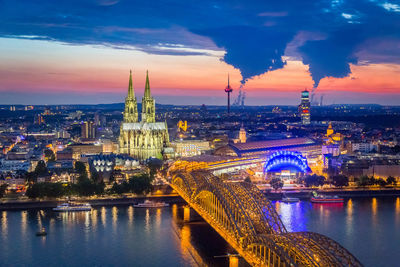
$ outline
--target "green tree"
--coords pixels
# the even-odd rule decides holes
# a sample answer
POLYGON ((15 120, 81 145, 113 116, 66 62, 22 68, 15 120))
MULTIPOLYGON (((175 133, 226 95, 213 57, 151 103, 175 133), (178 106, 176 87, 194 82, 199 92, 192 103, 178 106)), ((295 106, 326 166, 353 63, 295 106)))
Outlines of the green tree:
POLYGON ((148 160, 147 165, 149 171, 150 179, 153 180, 155 175, 157 172, 157 171, 161 169, 163 163, 162 160, 161 160, 157 158, 152 158, 148 160))
POLYGON ((331 182, 334 186, 339 187, 348 186, 349 184, 349 178, 347 176, 341 175, 336 175, 331 177, 331 182))
POLYGON ((279 178, 272 178, 270 182, 271 187, 274 188, 275 191, 279 190, 277 189, 282 189, 283 185, 283 183, 281 179, 279 178))
POLYGON ((151 182, 151 178, 145 174, 140 174, 142 175, 135 176, 129 179, 129 186, 132 192, 136 194, 146 194, 150 192, 152 188, 151 182))
POLYGON ((40 182, 42 183, 37 183, 31 184, 28 188, 26 192, 26 196, 30 198, 40 198, 49 197, 54 198, 64 196, 66 193, 64 186, 60 183, 59 183, 40 182))
POLYGON ((8 184, 4 184, 0 185, 0 198, 2 198, 5 194, 6 191, 8 187, 8 184))

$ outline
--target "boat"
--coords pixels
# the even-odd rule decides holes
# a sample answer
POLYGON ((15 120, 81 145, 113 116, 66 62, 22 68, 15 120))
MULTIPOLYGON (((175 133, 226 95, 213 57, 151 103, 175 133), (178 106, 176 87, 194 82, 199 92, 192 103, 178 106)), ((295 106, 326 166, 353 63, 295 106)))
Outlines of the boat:
POLYGON ((134 207, 141 208, 155 208, 168 207, 169 205, 168 203, 162 202, 157 202, 149 200, 145 200, 143 203, 139 203, 135 205, 134 206, 134 207))
POLYGON ((42 228, 40 231, 36 232, 36 236, 46 236, 47 234, 46 230, 44 229, 46 228, 42 228))
POLYGON ((66 202, 68 203, 63 203, 59 205, 55 208, 53 208, 54 211, 58 211, 62 212, 67 211, 91 211, 92 208, 90 204, 88 203, 80 203, 66 202))
POLYGON ((312 195, 311 202, 314 203, 343 203, 344 201, 344 199, 339 197, 340 196, 336 196, 338 195, 332 196, 320 195, 315 192, 313 192, 313 197, 312 195))
POLYGON ((293 203, 295 202, 299 202, 300 200, 299 198, 293 197, 283 197, 282 200, 282 202, 293 203))

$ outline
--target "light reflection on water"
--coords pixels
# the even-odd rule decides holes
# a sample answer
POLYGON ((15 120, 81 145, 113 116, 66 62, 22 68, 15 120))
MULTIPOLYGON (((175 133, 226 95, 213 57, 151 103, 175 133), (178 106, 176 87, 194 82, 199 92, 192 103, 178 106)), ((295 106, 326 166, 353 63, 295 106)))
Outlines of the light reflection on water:
MULTIPOLYGON (((80 266, 83 261, 85 265, 152 266, 189 266, 196 265, 227 266, 227 261, 224 257, 217 259, 213 256, 235 253, 205 222, 183 223, 183 207, 175 204, 168 208, 158 209, 136 209, 131 206, 95 208, 90 212, 56 213, 50 210, 0 211, 0 241, 2 266, 20 265, 43 266, 60 266, 58 265, 80 266), (36 237, 35 234, 42 224, 49 234, 45 237, 36 237)), ((273 202, 288 231, 313 231, 327 235, 340 243, 359 258, 367 266, 383 266, 375 254, 385 255, 385 266, 397 266, 397 257, 400 253, 398 242, 400 238, 400 198, 372 198, 370 199, 349 199, 343 204, 313 204, 307 201, 295 203, 273 202)))
POLYGON ((400 255, 400 248, 399 244, 400 236, 400 197, 392 198, 377 198, 349 199, 342 203, 319 204, 306 201, 302 201, 298 203, 292 203, 274 202, 275 206, 284 224, 289 231, 311 231, 320 233, 328 236, 337 241, 359 258, 365 266, 399 266, 397 256, 400 255), (384 262, 381 257, 376 257, 376 255, 385 255, 384 262))

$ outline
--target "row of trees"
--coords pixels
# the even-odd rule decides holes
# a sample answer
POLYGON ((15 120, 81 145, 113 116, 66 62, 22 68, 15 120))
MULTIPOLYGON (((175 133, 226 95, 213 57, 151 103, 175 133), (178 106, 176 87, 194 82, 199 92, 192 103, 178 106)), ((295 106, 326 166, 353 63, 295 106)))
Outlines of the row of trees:
MULTIPOLYGON (((322 186, 326 184, 330 184, 336 187, 344 187, 349 185, 349 178, 344 175, 332 175, 328 181, 324 176, 314 174, 312 175, 307 175, 300 178, 299 183, 303 184, 307 187, 311 187, 316 186, 314 187, 322 186)), ((362 187, 376 185, 383 186, 392 185, 396 185, 396 180, 394 177, 390 176, 385 180, 381 178, 377 179, 373 177, 363 176, 354 179, 357 185, 362 187)), ((276 190, 283 188, 283 182, 278 178, 273 178, 270 182, 272 188, 276 190)))
POLYGON ((355 178, 355 181, 358 186, 363 186, 361 187, 376 185, 380 186, 395 185, 397 184, 396 180, 394 177, 390 176, 385 180, 381 178, 377 179, 372 176, 370 177, 369 177, 365 175, 358 178, 355 178))
POLYGON ((143 194, 148 193, 152 190, 152 185, 151 183, 154 177, 156 171, 151 169, 149 170, 149 174, 143 174, 130 178, 127 182, 125 181, 121 184, 114 183, 111 189, 105 191, 105 183, 99 179, 97 172, 92 172, 91 179, 88 178, 88 173, 85 165, 81 162, 77 161, 75 164, 74 169, 78 175, 78 182, 74 184, 68 184, 44 182, 40 183, 31 182, 26 192, 26 196, 30 198, 38 198, 51 197, 51 198, 67 196, 87 196, 109 194, 119 194, 128 193, 143 194))

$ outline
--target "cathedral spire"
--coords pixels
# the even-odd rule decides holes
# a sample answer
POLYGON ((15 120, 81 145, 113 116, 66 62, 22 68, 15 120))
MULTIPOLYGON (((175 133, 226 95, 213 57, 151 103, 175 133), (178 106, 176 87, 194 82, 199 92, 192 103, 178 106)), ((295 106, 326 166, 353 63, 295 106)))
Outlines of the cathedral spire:
POLYGON ((148 70, 146 72, 146 79, 145 88, 144 97, 147 98, 151 98, 150 87, 149 83, 148 70))
POLYGON ((128 91, 128 98, 134 98, 133 82, 132 81, 132 70, 130 70, 129 84, 128 91))

